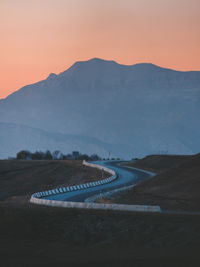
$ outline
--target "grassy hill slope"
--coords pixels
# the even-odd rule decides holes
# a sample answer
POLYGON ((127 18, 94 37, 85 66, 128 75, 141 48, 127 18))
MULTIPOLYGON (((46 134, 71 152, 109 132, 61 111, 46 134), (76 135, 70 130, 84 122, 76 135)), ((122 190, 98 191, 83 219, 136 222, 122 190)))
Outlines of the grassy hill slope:
POLYGON ((200 154, 183 158, 182 156, 178 157, 176 156, 173 158, 172 156, 168 158, 167 156, 156 158, 158 159, 156 162, 155 157, 149 157, 137 162, 136 164, 133 164, 135 167, 148 169, 160 172, 159 174, 148 180, 137 185, 133 189, 114 200, 114 201, 118 203, 147 204, 155 204, 160 205, 162 209, 179 210, 185 210, 200 211, 200 154))
POLYGON ((28 192, 37 191, 43 186, 51 185, 70 184, 81 182, 97 177, 100 173, 96 170, 82 166, 81 162, 59 161, 0 161, 0 232, 0 253, 1 265, 6 267, 40 266, 68 266, 72 267, 77 266, 110 266, 133 266, 138 267, 149 266, 182 266, 195 266, 197 261, 200 267, 199 251, 200 243, 200 216, 173 215, 163 214, 150 214, 108 211, 83 210, 49 207, 31 204, 24 201, 14 201, 18 198, 9 198, 13 195, 22 197, 28 192))
POLYGON ((0 200, 4 200, 11 197, 22 196, 30 196, 32 193, 62 186, 76 185, 79 184, 100 179, 101 179, 101 171, 94 168, 87 167, 82 165, 82 161, 74 161, 66 160, 60 161, 36 160, 32 161, 22 160, 0 160, 0 200))
POLYGON ((170 168, 176 167, 176 166, 193 157, 194 156, 186 155, 151 155, 147 156, 142 159, 132 162, 128 163, 125 165, 143 169, 144 169, 157 173, 168 170, 170 168))

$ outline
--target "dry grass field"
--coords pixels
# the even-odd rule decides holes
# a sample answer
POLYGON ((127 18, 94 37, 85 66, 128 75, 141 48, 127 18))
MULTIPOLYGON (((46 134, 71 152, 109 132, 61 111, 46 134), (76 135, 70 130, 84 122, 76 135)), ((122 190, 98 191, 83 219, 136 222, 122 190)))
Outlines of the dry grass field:
POLYGON ((192 211, 200 211, 200 154, 192 156, 150 156, 130 165, 140 168, 151 170, 159 174, 152 178, 137 185, 131 190, 121 195, 112 201, 117 203, 138 204, 160 205, 162 209, 167 210, 192 211))
POLYGON ((175 215, 171 216, 164 214, 151 214, 103 211, 78 210, 37 206, 28 204, 0 203, 0 257, 2 266, 93 266, 134 266, 138 267, 145 266, 198 266, 200 263, 199 251, 200 241, 200 216, 187 216, 175 215))
POLYGON ((26 201, 16 201, 21 196, 38 190, 41 185, 48 186, 48 177, 54 177, 57 172, 58 177, 49 184, 58 185, 62 183, 73 184, 77 176, 81 182, 98 176, 99 172, 94 169, 90 169, 83 175, 85 167, 77 162, 22 162, 18 161, 14 162, 7 161, 0 164, 1 168, 0 183, 1 192, 0 211, 0 266, 4 267, 45 266, 66 266, 111 267, 126 266, 141 267, 146 266, 163 267, 174 266, 178 267, 191 266, 200 266, 199 248, 200 244, 200 216, 132 213, 126 212, 85 210, 58 208, 49 207, 30 204, 26 201), (65 178, 61 177, 65 171, 65 178), (70 177, 75 178, 70 181, 70 177), (14 195, 19 197, 10 197, 14 195))
MULTIPOLYGON (((75 185, 78 184, 96 180, 101 179, 101 171, 94 168, 90 168, 86 166, 82 165, 82 161, 58 160, 51 161, 45 160, 0 160, 0 200, 5 200, 11 197, 29 197, 32 193, 44 190, 61 186, 75 185)), ((110 175, 109 174, 105 174, 105 177, 110 175)))
POLYGON ((156 173, 160 173, 169 169, 177 166, 189 159, 193 157, 194 156, 186 155, 149 155, 151 156, 146 156, 145 158, 138 160, 134 162, 130 162, 125 165, 134 167, 151 171, 156 173))

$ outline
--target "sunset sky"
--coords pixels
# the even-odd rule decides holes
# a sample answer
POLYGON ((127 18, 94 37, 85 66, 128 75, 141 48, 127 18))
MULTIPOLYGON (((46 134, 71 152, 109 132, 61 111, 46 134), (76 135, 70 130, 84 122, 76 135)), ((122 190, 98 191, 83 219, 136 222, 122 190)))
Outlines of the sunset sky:
POLYGON ((33 83, 45 78, 52 72, 57 73, 65 70, 76 61, 89 59, 95 57, 114 60, 122 64, 133 64, 141 62, 151 62, 158 65, 179 70, 200 70, 200 0, 195 0, 0 0, 0 98, 5 97, 12 92, 27 84, 33 83))

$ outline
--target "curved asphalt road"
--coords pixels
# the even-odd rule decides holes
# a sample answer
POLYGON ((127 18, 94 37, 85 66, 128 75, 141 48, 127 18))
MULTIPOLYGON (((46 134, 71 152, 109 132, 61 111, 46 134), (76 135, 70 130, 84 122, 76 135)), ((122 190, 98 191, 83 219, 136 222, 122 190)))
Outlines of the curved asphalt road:
POLYGON ((122 188, 129 185, 135 185, 153 176, 154 174, 150 172, 145 171, 133 168, 121 166, 122 161, 100 161, 96 162, 93 163, 95 163, 109 168, 113 170, 117 173, 118 177, 118 178, 110 183, 90 188, 75 191, 44 197, 42 198, 47 199, 62 201, 84 202, 84 200, 95 195, 105 192, 111 191, 118 188, 122 188))

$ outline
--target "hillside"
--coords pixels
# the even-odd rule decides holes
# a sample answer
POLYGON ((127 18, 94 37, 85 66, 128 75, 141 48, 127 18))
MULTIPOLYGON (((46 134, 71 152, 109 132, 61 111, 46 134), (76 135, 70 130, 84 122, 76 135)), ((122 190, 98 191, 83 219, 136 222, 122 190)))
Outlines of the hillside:
POLYGON ((190 156, 186 161, 184 158, 183 162, 165 171, 164 171, 150 179, 137 185, 131 190, 117 198, 114 201, 118 203, 147 204, 155 204, 160 205, 162 209, 175 210, 200 211, 200 153, 194 156, 190 156))
POLYGON ((132 167, 143 169, 151 171, 155 173, 159 173, 165 171, 169 169, 177 166, 189 159, 193 157, 194 156, 188 155, 150 155, 139 160, 131 162, 129 162, 125 165, 132 167))
MULTIPOLYGON (((90 60, 76 63, 65 71, 57 75, 52 73, 47 79, 31 85, 27 85, 4 99, 0 100, 0 122, 9 124, 22 125, 45 131, 54 135, 60 134, 76 136, 83 136, 89 138, 94 138, 105 144, 111 144, 106 149, 106 154, 128 158, 139 157, 149 154, 167 153, 174 154, 190 154, 198 152, 200 144, 199 136, 200 132, 199 120, 200 110, 199 100, 200 96, 200 72, 183 72, 162 68, 151 64, 121 65, 113 61, 107 61, 95 58, 90 60)), ((99 145, 95 152, 103 156, 103 152, 99 145)), ((10 156, 7 151, 2 150, 4 157, 10 156)), ((30 133, 30 147, 34 135, 30 133)), ((18 133, 13 142, 21 137, 18 133)), ((59 146, 59 140, 53 144, 59 146)), ((5 142, 0 140, 1 147, 5 142)), ((70 144, 74 145, 75 141, 73 139, 70 144)), ((47 144, 52 145, 49 139, 47 144)))
POLYGON ((82 161, 78 161, 62 160, 58 161, 54 160, 50 161, 46 160, 0 160, 0 201, 4 201, 13 198, 19 197, 23 199, 28 197, 29 198, 32 193, 62 186, 76 185, 79 184, 100 179, 102 174, 99 170, 82 165, 82 161))
POLYGON ((36 205, 28 203, 27 195, 44 188, 63 184, 67 185, 96 179, 102 174, 98 170, 84 166, 78 161, 33 161, 7 160, 0 162, 0 251, 1 264, 6 267, 21 266, 71 266, 75 267, 86 266, 134 266, 138 267, 149 266, 172 266, 176 267, 191 266, 197 262, 199 267, 200 226, 200 216, 177 215, 140 213, 100 210, 90 210, 59 208, 36 205))
POLYGON ((171 216, 164 214, 149 214, 106 211, 82 210, 45 207, 42 206, 0 202, 0 233, 1 237, 0 242, 0 252, 1 264, 7 267, 20 266, 28 266, 32 267, 39 266, 71 266, 69 267, 94 266, 114 266, 118 267, 127 266, 144 267, 148 266, 161 267, 178 267, 199 266, 200 262, 199 256, 200 236, 200 216, 171 216))

